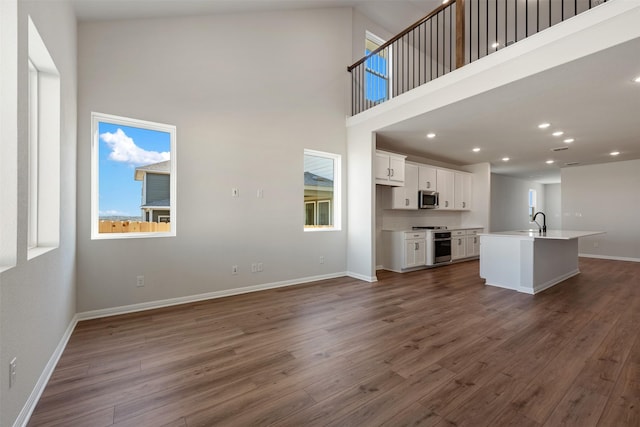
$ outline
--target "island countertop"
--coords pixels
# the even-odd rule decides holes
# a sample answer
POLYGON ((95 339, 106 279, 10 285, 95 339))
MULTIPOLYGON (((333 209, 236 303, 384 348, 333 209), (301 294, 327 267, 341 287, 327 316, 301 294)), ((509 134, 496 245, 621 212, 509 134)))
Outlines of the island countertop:
POLYGON ((566 230, 549 230, 545 233, 540 234, 538 230, 518 230, 514 231, 510 231, 486 233, 480 233, 479 236, 499 236, 521 238, 547 239, 558 240, 568 240, 606 233, 603 231, 588 231, 566 230))

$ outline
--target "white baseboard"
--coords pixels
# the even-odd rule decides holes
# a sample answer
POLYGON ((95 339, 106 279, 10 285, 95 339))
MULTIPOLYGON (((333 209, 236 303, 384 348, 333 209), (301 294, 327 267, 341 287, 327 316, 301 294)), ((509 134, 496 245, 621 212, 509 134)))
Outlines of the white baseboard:
POLYGON ((265 290, 308 283, 311 282, 347 276, 352 277, 349 273, 342 272, 315 276, 269 283, 206 293, 149 302, 82 312, 77 314, 77 321, 86 320, 136 312, 182 304, 224 297, 265 290))
POLYGON ((377 282, 377 277, 375 276, 367 276, 352 272, 347 272, 346 275, 353 278, 365 281, 370 282, 370 283, 377 282))
POLYGON ((579 257, 592 258, 598 259, 613 260, 623 261, 636 262, 640 262, 640 258, 623 257, 611 256, 601 255, 591 254, 579 253, 579 257))
POLYGON ((78 315, 74 315, 57 346, 45 367, 25 404, 15 421, 12 427, 25 427, 29 420, 59 360, 78 321, 78 315))

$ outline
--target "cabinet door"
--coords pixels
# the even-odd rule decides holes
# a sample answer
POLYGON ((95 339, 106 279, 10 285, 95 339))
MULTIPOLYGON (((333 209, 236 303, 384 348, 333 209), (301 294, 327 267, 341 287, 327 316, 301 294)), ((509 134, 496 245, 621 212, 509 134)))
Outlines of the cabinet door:
POLYGON ((426 240, 416 240, 415 243, 416 243, 415 250, 415 265, 417 266, 421 266, 426 265, 426 240))
POLYGON ((439 194, 439 209, 449 210, 453 210, 455 208, 454 203, 454 172, 447 170, 437 169, 436 180, 437 185, 436 187, 439 194))
POLYGON ((399 184, 405 182, 405 161, 403 157, 398 157, 390 156, 389 161, 390 175, 389 180, 394 183, 398 183, 399 184))
POLYGON ((405 180, 405 185, 402 187, 396 187, 392 188, 392 209, 407 209, 414 210, 418 209, 418 191, 417 187, 418 183, 418 166, 406 163, 404 176, 405 180))
POLYGON ((471 210, 471 182, 472 178, 471 174, 455 172, 454 175, 454 191, 455 209, 460 210, 471 210))
POLYGON ((479 256, 479 243, 480 239, 479 236, 475 235, 473 236, 467 236, 466 239, 466 256, 468 257, 479 256))
POLYGON ((467 238, 463 236, 461 237, 452 238, 452 243, 451 256, 452 260, 458 259, 466 257, 466 242, 467 238))
POLYGON ((422 266, 426 264, 426 240, 411 239, 413 240, 405 240, 405 256, 403 268, 409 268, 418 266, 422 266))
POLYGON ((418 190, 436 191, 436 183, 437 185, 436 177, 437 173, 435 168, 427 166, 419 166, 418 186, 418 190))
POLYGON ((389 156, 383 153, 376 152, 375 169, 375 175, 376 183, 388 183, 390 173, 389 156))

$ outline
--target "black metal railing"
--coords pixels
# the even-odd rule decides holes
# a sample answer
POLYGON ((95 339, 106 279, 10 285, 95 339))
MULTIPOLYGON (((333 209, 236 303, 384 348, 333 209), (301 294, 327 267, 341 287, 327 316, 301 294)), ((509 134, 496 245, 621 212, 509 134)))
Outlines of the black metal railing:
POLYGON ((483 57, 592 8, 609 0, 451 0, 433 11, 349 67, 352 82, 351 91, 351 114, 355 115, 483 57))

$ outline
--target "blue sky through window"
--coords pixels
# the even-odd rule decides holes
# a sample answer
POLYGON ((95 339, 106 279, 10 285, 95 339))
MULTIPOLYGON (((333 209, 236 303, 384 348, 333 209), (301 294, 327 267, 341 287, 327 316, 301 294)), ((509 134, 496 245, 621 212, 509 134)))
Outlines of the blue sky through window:
POLYGON ((137 167, 165 161, 170 159, 170 134, 166 132, 100 122, 98 126, 99 140, 99 177, 98 181, 99 191, 98 209, 100 217, 124 216, 139 217, 141 200, 142 182, 134 180, 134 174, 137 167))
MULTIPOLYGON (((388 77, 387 72, 387 59, 379 54, 376 54, 365 60, 365 91, 366 99, 375 102, 387 99, 387 79, 380 76, 388 77)), ((364 55, 368 55, 371 51, 367 48, 364 55)))

